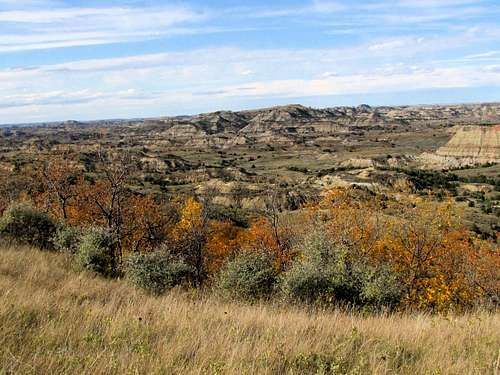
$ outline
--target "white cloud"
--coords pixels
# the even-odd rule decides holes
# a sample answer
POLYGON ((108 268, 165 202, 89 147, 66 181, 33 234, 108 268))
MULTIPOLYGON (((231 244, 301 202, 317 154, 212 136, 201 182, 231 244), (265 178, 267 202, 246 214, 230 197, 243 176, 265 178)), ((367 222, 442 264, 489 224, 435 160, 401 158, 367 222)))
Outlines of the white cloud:
MULTIPOLYGON (((325 16, 336 15, 341 18, 346 17, 352 21, 358 26, 375 25, 383 28, 385 23, 401 25, 416 24, 425 24, 451 20, 455 23, 470 18, 490 14, 494 12, 499 13, 500 8, 493 6, 486 0, 385 0, 373 2, 318 0, 311 0, 305 6, 285 7, 281 8, 271 7, 250 12, 247 8, 243 13, 248 13, 256 17, 276 17, 325 16)), ((311 20, 307 18, 302 20, 306 22, 311 20)))
MULTIPOLYGON (((313 97, 377 93, 446 88, 500 87, 500 76, 496 65, 479 66, 475 61, 454 63, 449 61, 437 65, 412 61, 387 64, 385 56, 400 55, 400 48, 377 48, 372 52, 366 45, 346 49, 260 50, 246 50, 235 48, 220 48, 171 53, 165 53, 106 59, 85 60, 20 69, 0 69, 0 85, 2 89, 0 115, 1 122, 24 122, 45 114, 45 118, 71 118, 134 117, 144 115, 176 114, 212 108, 224 108, 235 102, 244 103, 258 99, 313 97), (360 65, 360 59, 365 59, 365 64, 360 65)), ((448 41, 434 41, 431 47, 438 49, 440 44, 448 41)), ((416 50, 419 55, 425 46, 423 42, 416 50)))
POLYGON ((333 72, 325 72, 323 73, 322 73, 320 77, 322 78, 326 78, 337 77, 338 75, 337 73, 333 72))
MULTIPOLYGON (((343 12, 352 9, 352 7, 340 2, 323 0, 314 0, 304 6, 296 6, 281 8, 271 8, 257 10, 252 12, 248 12, 248 9, 244 10, 254 17, 280 17, 301 16, 315 14, 325 15, 335 13, 343 12)), ((233 10, 237 13, 242 12, 241 8, 233 10)))
POLYGON ((484 71, 494 73, 500 73, 500 65, 491 65, 484 67, 484 71))
POLYGON ((346 5, 339 2, 320 0, 314 0, 311 9, 315 11, 315 12, 324 13, 334 13, 348 10, 349 6, 346 5))
MULTIPOLYGON (((462 88, 471 87, 479 87, 483 85, 500 86, 500 77, 494 69, 479 72, 474 68, 442 68, 424 72, 401 73, 395 74, 357 74, 345 76, 330 77, 326 79, 298 80, 282 80, 248 83, 253 89, 245 91, 244 96, 265 97, 297 97, 343 95, 392 92, 417 90, 422 89, 462 88)), ((218 95, 222 97, 227 96, 243 95, 240 90, 240 86, 222 87, 224 94, 218 95)))
MULTIPOLYGON (((0 52, 7 52, 148 40, 173 35, 223 32, 233 30, 256 30, 247 26, 281 28, 281 22, 250 19, 254 15, 258 17, 295 17, 290 24, 309 30, 309 23, 324 33, 317 44, 335 46, 337 38, 326 33, 357 34, 359 39, 341 38, 343 47, 317 48, 300 47, 292 48, 244 49, 236 47, 209 47, 178 52, 165 52, 113 58, 99 58, 31 67, 18 59, 21 69, 0 69, 0 122, 53 118, 121 117, 190 112, 202 109, 229 107, 231 103, 252 103, 258 99, 361 94, 407 90, 448 88, 499 87, 497 61, 500 56, 495 44, 500 36, 500 28, 493 22, 461 22, 467 18, 484 15, 487 1, 445 0, 388 0, 364 2, 309 0, 302 6, 286 8, 235 8, 218 14, 213 11, 199 11, 186 6, 176 5, 151 7, 117 6, 68 8, 52 0, 0 0, 0 52), (444 32, 420 33, 420 23, 436 27, 447 25, 444 32), (368 35, 374 29, 378 36, 368 35)), ((166 47, 157 45, 157 51, 165 51, 166 47)))
POLYGON ((17 51, 115 43, 155 38, 168 35, 198 32, 193 27, 194 23, 207 19, 208 13, 196 11, 186 7, 176 6, 164 6, 147 8, 119 7, 95 8, 74 8, 32 9, 4 11, 0 11, 0 52, 10 52, 17 51))
POLYGON ((374 44, 367 48, 371 51, 377 51, 392 50, 402 48, 408 46, 408 41, 403 40, 399 39, 400 40, 392 40, 374 44))
POLYGON ((62 4, 58 1, 54 0, 0 0, 0 8, 12 9, 27 8, 36 8, 50 6, 59 6, 62 4))
POLYGON ((243 76, 249 76, 254 74, 255 73, 254 71, 250 69, 247 69, 242 71, 239 73, 243 76))
POLYGON ((418 8, 433 8, 454 7, 466 5, 477 5, 485 2, 481 0, 399 0, 398 5, 403 7, 418 8))
POLYGON ((489 58, 493 57, 500 56, 500 51, 489 51, 487 52, 469 55, 465 56, 465 59, 482 59, 489 58))

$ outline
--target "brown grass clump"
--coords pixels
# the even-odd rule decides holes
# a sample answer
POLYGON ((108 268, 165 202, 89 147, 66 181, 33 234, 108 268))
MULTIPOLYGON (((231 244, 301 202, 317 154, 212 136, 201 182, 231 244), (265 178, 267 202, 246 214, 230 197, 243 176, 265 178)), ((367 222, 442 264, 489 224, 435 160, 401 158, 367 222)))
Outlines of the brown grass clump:
POLYGON ((460 316, 401 315, 361 315, 357 313, 313 311, 302 308, 258 304, 252 305, 224 302, 212 297, 199 297, 178 292, 159 298, 144 295, 120 280, 107 280, 73 272, 67 257, 26 249, 0 249, 0 374, 271 374, 494 374, 500 371, 500 315, 482 312, 460 316))

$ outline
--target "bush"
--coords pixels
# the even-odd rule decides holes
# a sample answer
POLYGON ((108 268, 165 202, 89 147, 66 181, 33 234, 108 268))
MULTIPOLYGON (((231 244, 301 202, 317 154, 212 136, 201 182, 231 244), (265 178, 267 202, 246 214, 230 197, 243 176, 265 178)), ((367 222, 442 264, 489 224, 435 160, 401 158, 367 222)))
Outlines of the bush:
POLYGON ((56 225, 53 219, 45 212, 37 209, 26 203, 21 203, 9 207, 4 213, 0 221, 0 236, 19 243, 37 247, 43 249, 48 249, 52 248, 52 244, 51 240, 56 230, 56 225))
POLYGON ((112 276, 116 273, 115 240, 113 236, 107 230, 100 228, 92 228, 83 234, 77 249, 77 259, 80 266, 85 269, 105 276, 112 276))
POLYGON ((77 252, 80 242, 82 234, 82 229, 68 226, 59 226, 56 231, 52 239, 52 241, 56 250, 73 254, 77 252))
POLYGON ((396 273, 386 266, 380 265, 376 267, 361 263, 362 265, 358 270, 362 282, 362 286, 360 295, 360 299, 363 304, 378 307, 395 307, 400 303, 403 296, 404 289, 396 273))
POLYGON ((341 303, 360 306, 391 307, 399 303, 402 296, 401 287, 395 274, 384 266, 378 266, 371 265, 361 258, 354 256, 348 247, 336 244, 327 238, 321 231, 317 231, 304 241, 302 245, 302 255, 280 278, 280 290, 286 299, 309 303, 315 303, 328 304, 341 303))
POLYGON ((286 299, 309 303, 324 301, 328 300, 330 296, 328 296, 330 284, 328 278, 325 274, 318 269, 314 264, 306 262, 297 263, 280 278, 279 288, 286 299))
POLYGON ((219 273, 216 283, 217 287, 226 295, 237 298, 250 300, 254 300, 268 296, 272 293, 277 277, 277 271, 274 263, 274 259, 271 254, 262 252, 251 252, 249 253, 242 253, 237 256, 226 264, 219 273))
POLYGON ((135 286, 145 290, 152 294, 159 295, 170 289, 191 279, 194 274, 194 269, 187 264, 183 259, 164 252, 157 251, 153 253, 135 255, 128 258, 125 263, 124 267, 125 275, 135 286))

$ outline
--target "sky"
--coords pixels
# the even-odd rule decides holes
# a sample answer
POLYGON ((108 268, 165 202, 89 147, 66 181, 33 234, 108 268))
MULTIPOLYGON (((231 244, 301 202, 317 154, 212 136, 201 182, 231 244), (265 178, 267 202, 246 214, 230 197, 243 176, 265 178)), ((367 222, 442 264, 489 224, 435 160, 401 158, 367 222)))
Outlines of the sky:
POLYGON ((224 0, 161 0, 98 1, 94 0, 0 0, 0 124, 69 120, 151 117, 254 108, 293 103, 317 107, 344 105, 393 105, 500 101, 500 0, 273 0, 234 1, 224 0))

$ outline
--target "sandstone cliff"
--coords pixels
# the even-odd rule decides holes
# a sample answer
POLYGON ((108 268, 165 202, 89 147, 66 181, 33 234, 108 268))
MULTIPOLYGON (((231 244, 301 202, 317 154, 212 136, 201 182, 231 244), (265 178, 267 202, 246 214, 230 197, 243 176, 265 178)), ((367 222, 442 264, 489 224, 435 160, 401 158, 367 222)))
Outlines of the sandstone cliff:
POLYGON ((354 107, 338 107, 318 109, 297 105, 292 105, 237 112, 226 111, 174 118, 150 119, 143 124, 152 131, 151 135, 160 140, 167 140, 171 143, 194 147, 208 147, 223 148, 246 144, 264 144, 289 145, 312 142, 329 137, 373 130, 389 131, 394 130, 416 130, 428 128, 438 128, 469 125, 480 125, 500 123, 500 104, 479 104, 475 105, 379 107, 372 107, 365 105, 354 107))
POLYGON ((458 130, 449 142, 444 146, 437 150, 437 155, 448 157, 467 158, 472 158, 482 162, 496 162, 500 161, 500 125, 486 127, 464 127, 458 130))

